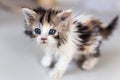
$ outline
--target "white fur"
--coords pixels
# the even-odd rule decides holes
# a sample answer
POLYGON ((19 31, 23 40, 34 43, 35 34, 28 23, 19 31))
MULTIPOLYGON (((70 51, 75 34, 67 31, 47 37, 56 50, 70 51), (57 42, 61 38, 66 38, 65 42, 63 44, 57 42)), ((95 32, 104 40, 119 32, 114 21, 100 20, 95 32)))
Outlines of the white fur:
POLYGON ((53 59, 52 59, 54 54, 59 50, 56 48, 56 45, 44 44, 46 45, 42 45, 42 46, 44 50, 45 54, 41 61, 41 64, 45 67, 49 67, 51 64, 53 59))
POLYGON ((52 56, 50 55, 46 55, 46 57, 45 55, 41 61, 41 64, 45 67, 49 67, 51 65, 52 61, 52 56))

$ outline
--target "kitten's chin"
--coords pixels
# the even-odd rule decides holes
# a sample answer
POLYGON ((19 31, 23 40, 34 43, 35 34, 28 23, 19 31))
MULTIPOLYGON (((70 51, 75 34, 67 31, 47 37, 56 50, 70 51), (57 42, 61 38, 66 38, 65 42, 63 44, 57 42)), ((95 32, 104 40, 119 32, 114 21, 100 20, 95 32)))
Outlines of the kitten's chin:
POLYGON ((41 44, 47 44, 47 42, 41 42, 41 44))
POLYGON ((40 44, 45 45, 49 44, 48 43, 47 41, 40 41, 40 44))

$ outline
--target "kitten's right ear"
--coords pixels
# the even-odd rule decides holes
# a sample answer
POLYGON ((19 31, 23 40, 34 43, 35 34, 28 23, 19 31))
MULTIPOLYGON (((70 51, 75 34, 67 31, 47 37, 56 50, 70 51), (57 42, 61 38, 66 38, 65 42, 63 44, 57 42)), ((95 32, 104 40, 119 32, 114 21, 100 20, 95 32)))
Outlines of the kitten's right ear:
POLYGON ((37 14, 36 12, 31 9, 27 8, 22 8, 22 10, 25 20, 28 26, 32 21, 35 21, 37 14))
POLYGON ((72 10, 68 10, 64 11, 58 14, 57 16, 60 21, 69 21, 72 14, 72 10))

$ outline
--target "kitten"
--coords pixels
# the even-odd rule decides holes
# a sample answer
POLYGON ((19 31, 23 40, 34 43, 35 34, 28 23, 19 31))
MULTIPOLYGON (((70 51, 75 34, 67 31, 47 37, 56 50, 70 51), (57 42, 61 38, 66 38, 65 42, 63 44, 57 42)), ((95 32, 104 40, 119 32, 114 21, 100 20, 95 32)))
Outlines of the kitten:
POLYGON ((50 67, 53 61, 53 55, 58 54, 60 57, 54 68, 52 72, 50 72, 50 77, 55 80, 57 80, 61 78, 65 72, 71 60, 75 59, 78 63, 82 62, 81 67, 86 70, 89 70, 93 68, 98 61, 100 56, 100 52, 99 48, 101 44, 103 39, 108 37, 113 31, 115 28, 116 24, 118 20, 118 16, 113 19, 110 24, 106 27, 103 26, 102 22, 97 19, 92 18, 94 17, 89 16, 85 16, 81 15, 74 18, 71 10, 64 10, 66 11, 59 10, 45 9, 40 7, 40 8, 35 9, 31 9, 25 8, 22 9, 26 24, 25 34, 32 38, 34 38, 43 48, 45 52, 45 55, 41 61, 41 64, 45 67, 50 67))

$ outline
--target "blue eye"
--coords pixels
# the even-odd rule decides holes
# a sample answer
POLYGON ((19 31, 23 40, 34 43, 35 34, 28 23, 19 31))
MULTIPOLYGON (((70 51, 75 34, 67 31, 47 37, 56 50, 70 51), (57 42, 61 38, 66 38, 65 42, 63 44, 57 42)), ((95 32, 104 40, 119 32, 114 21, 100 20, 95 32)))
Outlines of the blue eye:
POLYGON ((56 30, 54 29, 50 29, 49 33, 50 35, 54 35, 56 32, 56 30))
POLYGON ((41 34, 41 30, 39 28, 35 28, 34 31, 36 34, 41 34))

